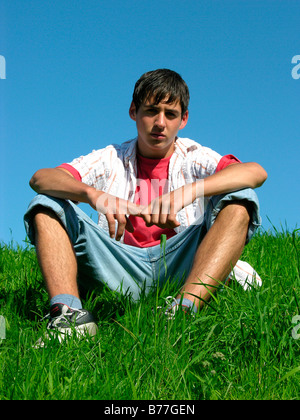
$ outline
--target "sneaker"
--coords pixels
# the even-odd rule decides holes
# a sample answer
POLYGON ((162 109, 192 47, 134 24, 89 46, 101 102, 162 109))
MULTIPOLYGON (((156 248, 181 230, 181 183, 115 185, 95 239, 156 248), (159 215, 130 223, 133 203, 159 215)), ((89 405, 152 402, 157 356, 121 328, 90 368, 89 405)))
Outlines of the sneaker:
MULTIPOLYGON (((166 305, 164 309, 164 314, 167 318, 167 320, 173 320, 177 312, 177 311, 181 309, 184 313, 188 314, 194 317, 197 312, 197 308, 196 307, 192 302, 187 299, 177 299, 171 296, 169 296, 165 299, 166 305)), ((159 306, 157 309, 162 309, 164 308, 159 306)))
POLYGON ((262 280, 258 274, 251 265, 244 261, 239 260, 231 272, 227 280, 227 284, 230 280, 235 280, 245 289, 243 290, 248 290, 254 287, 254 288, 261 287, 262 285, 262 280))
POLYGON ((75 337, 81 337, 85 335, 95 336, 98 330, 98 328, 92 314, 86 310, 82 309, 75 309, 63 304, 58 303, 51 306, 50 313, 44 319, 49 319, 47 327, 47 332, 37 342, 34 348, 40 348, 45 346, 45 342, 54 338, 57 338, 61 342, 75 333, 75 337))

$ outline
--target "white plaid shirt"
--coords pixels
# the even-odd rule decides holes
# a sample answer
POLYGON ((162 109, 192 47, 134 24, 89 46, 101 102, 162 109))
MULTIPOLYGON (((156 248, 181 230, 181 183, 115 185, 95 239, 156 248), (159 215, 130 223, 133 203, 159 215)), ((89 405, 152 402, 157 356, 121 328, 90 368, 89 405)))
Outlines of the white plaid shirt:
MULTIPOLYGON (((82 156, 68 163, 80 173, 83 182, 98 189, 113 195, 133 202, 135 194, 137 182, 137 164, 136 153, 137 137, 120 145, 111 145, 99 150, 95 150, 86 156, 82 156)), ((190 139, 186 138, 178 138, 175 143, 175 150, 170 160, 169 167, 168 183, 169 191, 175 190, 185 185, 207 177, 214 173, 222 156, 209 148, 205 147, 190 139)), ((196 200, 191 204, 180 211, 176 216, 181 225, 174 230, 179 233, 203 217, 209 198, 196 200)), ((98 224, 108 233, 108 225, 105 215, 99 214, 98 224)))

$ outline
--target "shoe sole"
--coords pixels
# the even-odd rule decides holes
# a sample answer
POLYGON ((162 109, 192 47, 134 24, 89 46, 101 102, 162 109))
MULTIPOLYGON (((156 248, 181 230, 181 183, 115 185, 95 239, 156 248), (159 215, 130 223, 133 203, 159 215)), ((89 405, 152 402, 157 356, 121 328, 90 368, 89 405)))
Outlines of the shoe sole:
POLYGON ((57 328, 50 330, 45 334, 43 338, 41 337, 33 347, 36 349, 45 347, 46 344, 45 341, 49 341, 54 338, 57 338, 60 343, 61 343, 68 338, 75 335, 77 338, 81 338, 86 335, 87 335, 93 338, 97 333, 98 329, 97 325, 93 322, 78 326, 74 328, 57 328))

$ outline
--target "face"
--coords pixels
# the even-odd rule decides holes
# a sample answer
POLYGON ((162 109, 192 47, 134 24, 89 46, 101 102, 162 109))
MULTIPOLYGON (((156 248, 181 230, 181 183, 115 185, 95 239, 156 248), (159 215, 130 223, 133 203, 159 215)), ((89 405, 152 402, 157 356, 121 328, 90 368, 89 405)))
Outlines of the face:
POLYGON ((182 117, 180 102, 169 104, 161 102, 157 105, 153 104, 149 101, 141 105, 137 112, 133 101, 130 107, 129 114, 132 119, 136 122, 138 134, 138 146, 139 152, 142 156, 150 158, 165 158, 171 156, 174 150, 174 145, 178 131, 186 126, 188 118, 188 110, 182 117))

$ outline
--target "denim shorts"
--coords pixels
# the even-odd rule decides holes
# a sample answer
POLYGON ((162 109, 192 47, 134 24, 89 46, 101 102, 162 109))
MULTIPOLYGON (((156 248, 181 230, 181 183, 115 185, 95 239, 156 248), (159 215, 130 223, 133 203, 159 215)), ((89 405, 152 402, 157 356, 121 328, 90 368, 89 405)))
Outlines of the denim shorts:
POLYGON ((78 264, 78 283, 86 288, 95 288, 101 284, 106 284, 111 290, 130 294, 134 300, 138 299, 142 290, 146 293, 155 286, 162 285, 167 281, 182 282, 189 273, 192 266, 195 254, 200 243, 216 218, 220 210, 229 202, 239 200, 247 200, 250 204, 251 219, 248 232, 247 243, 261 222, 258 199, 255 192, 251 189, 245 189, 232 193, 211 197, 202 224, 196 223, 169 239, 164 244, 143 248, 134 247, 114 240, 77 206, 71 201, 59 199, 45 195, 38 195, 32 200, 24 217, 25 228, 30 241, 34 246, 34 230, 32 220, 35 208, 41 206, 51 209, 57 215, 67 232, 74 247, 78 264))

